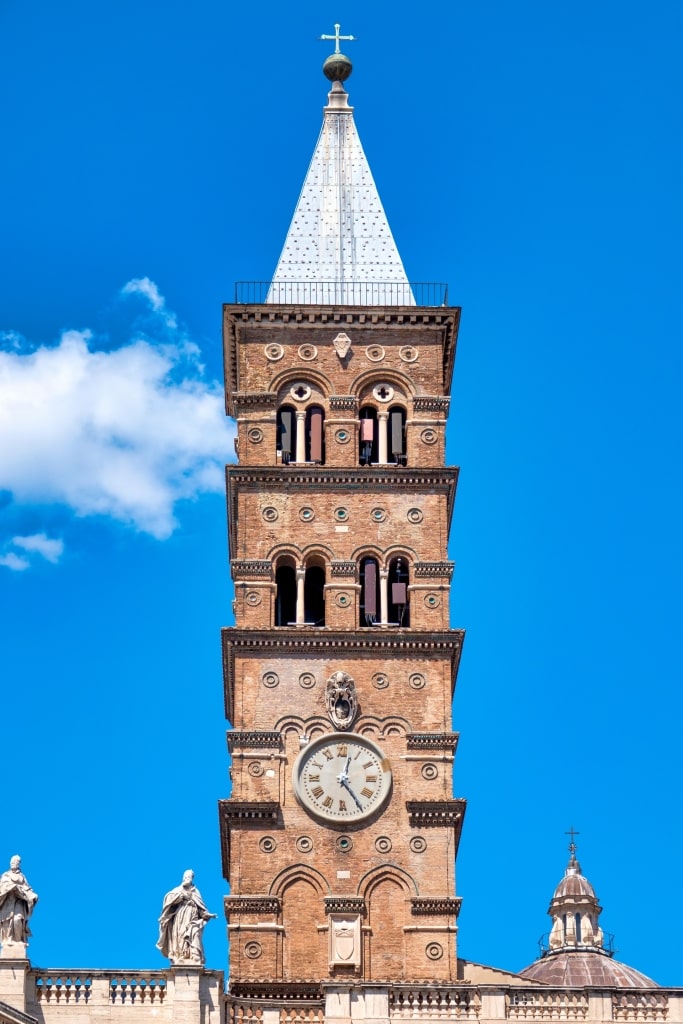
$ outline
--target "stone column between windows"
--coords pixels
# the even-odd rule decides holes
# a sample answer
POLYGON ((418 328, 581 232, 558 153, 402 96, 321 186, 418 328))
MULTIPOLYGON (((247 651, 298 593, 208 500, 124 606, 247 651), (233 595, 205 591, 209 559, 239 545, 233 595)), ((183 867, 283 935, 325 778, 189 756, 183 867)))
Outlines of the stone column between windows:
POLYGON ((305 583, 305 567, 298 567, 296 570, 296 625, 305 625, 304 585, 305 583))
POLYGON ((305 463, 306 459, 305 444, 305 423, 306 415, 305 411, 296 410, 296 463, 305 463))
POLYGON ((378 410, 378 462, 385 465, 388 461, 388 411, 378 410))
POLYGON ((380 578, 380 625, 388 625, 388 581, 389 573, 388 569, 384 569, 380 568, 379 572, 380 578))

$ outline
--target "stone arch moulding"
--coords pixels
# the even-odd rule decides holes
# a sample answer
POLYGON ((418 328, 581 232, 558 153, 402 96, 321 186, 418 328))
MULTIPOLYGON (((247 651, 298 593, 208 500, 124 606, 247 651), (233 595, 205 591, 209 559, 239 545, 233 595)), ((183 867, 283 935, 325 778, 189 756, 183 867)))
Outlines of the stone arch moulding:
POLYGON ((301 550, 297 545, 291 544, 279 544, 272 547, 265 557, 274 565, 279 561, 287 558, 291 558, 295 566, 300 565, 303 558, 303 554, 301 550))
POLYGON ((381 865, 370 870, 360 878, 357 889, 357 895, 363 897, 367 902, 374 887, 381 882, 389 880, 399 885, 407 896, 419 895, 418 887, 414 877, 404 870, 394 865, 381 865))
POLYGON ((410 401, 416 396, 416 388, 414 383, 407 375, 384 366, 384 364, 379 364, 372 369, 364 371, 350 385, 349 393, 355 395, 359 401, 376 401, 371 391, 377 384, 386 383, 400 389, 401 394, 396 394, 392 400, 393 404, 400 404, 401 400, 410 401))
POLYGON ((316 869, 304 864, 295 864, 284 869, 272 880, 268 895, 280 897, 289 886, 297 882, 304 881, 312 885, 321 896, 329 894, 331 890, 329 883, 323 874, 316 869))
POLYGON ((405 560, 408 565, 412 570, 416 561, 420 561, 414 549, 406 546, 392 545, 383 551, 383 567, 388 568, 389 564, 397 558, 401 558, 405 560))
MULTIPOLYGON (((277 394, 277 404, 285 401, 290 388, 296 383, 304 383, 316 388, 322 395, 326 402, 334 391, 332 383, 326 375, 308 365, 304 367, 299 365, 283 370, 272 379, 268 389, 277 394)), ((315 396, 312 394, 305 404, 315 403, 315 396)))
POLYGON ((374 736, 382 738, 388 735, 408 735, 411 731, 410 723, 402 717, 393 715, 382 718, 366 715, 359 718, 355 724, 355 731, 362 735, 374 736))
POLYGON ((366 543, 358 547, 352 552, 350 560, 360 563, 363 558, 373 558, 377 560, 379 566, 382 567, 385 555, 384 551, 377 546, 366 543))
POLYGON ((302 562, 306 564, 315 559, 319 560, 328 568, 334 557, 333 551, 326 545, 317 542, 306 546, 302 551, 302 562))

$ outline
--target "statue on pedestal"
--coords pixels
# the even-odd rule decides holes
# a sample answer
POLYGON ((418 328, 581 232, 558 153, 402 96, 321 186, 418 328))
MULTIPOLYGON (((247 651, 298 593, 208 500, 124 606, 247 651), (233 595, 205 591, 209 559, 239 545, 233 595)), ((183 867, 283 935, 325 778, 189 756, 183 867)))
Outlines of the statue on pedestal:
POLYGON ((198 890, 193 883, 194 875, 193 870, 186 870, 181 885, 173 889, 164 897, 161 915, 159 919, 160 930, 157 945, 163 955, 169 958, 172 964, 182 964, 203 965, 205 961, 202 938, 202 933, 207 921, 218 916, 208 911, 198 890))
MULTIPOLYGON (((39 896, 32 890, 21 870, 21 858, 16 855, 11 858, 9 869, 0 876, 0 942, 6 955, 10 946, 25 946, 31 933, 27 924, 39 896)), ((23 954, 26 948, 15 950, 23 954)))

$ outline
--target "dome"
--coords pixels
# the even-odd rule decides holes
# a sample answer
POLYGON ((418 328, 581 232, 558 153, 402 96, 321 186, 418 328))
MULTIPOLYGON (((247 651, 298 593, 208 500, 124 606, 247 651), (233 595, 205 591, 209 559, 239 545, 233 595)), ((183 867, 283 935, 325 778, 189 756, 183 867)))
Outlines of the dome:
POLYGON ((604 988, 654 988, 658 987, 654 981, 638 971, 612 958, 607 953, 596 951, 567 950, 554 953, 549 953, 520 972, 521 976, 529 980, 557 987, 581 987, 585 986, 604 988))
POLYGON ((580 866, 577 864, 578 872, 572 873, 570 868, 555 890, 553 899, 560 899, 568 896, 577 897, 587 897, 591 899, 596 899, 595 893, 593 888, 589 881, 580 873, 580 866))

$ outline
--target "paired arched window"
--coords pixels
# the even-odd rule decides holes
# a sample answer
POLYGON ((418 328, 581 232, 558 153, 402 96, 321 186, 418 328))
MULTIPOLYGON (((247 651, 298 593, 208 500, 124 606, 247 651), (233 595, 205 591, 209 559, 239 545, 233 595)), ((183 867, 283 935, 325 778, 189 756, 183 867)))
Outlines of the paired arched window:
POLYGON ((389 563, 388 572, 380 574, 378 560, 369 556, 361 559, 359 568, 360 594, 359 623, 361 627, 370 627, 378 625, 388 625, 408 627, 410 623, 408 596, 409 572, 406 560, 400 557, 394 559, 389 563))
POLYGON ((276 445, 278 455, 283 465, 292 462, 299 464, 306 463, 325 464, 324 411, 320 405, 312 405, 303 410, 298 410, 289 405, 283 405, 278 409, 277 416, 276 445))
POLYGON ((276 626, 298 626, 305 625, 319 627, 325 625, 325 567, 315 560, 298 569, 288 555, 276 564, 275 577, 276 590, 274 622, 276 626))
POLYGON ((297 589, 296 578, 296 572, 294 564, 284 560, 277 565, 275 576, 276 587, 275 610, 275 626, 288 626, 296 623, 296 593, 297 589))
POLYGON ((401 465, 406 462, 406 410, 400 406, 393 406, 385 413, 379 414, 377 408, 372 405, 361 406, 359 414, 359 464, 364 465, 394 463, 401 465))
POLYGON ((381 598, 380 591, 379 568, 376 558, 366 557, 360 562, 360 627, 375 626, 380 618, 380 602, 381 598))
POLYGON ((408 627, 410 623, 408 596, 409 573, 405 559, 399 557, 392 560, 389 566, 388 582, 389 586, 389 611, 388 620, 390 624, 396 624, 403 627, 408 627))

